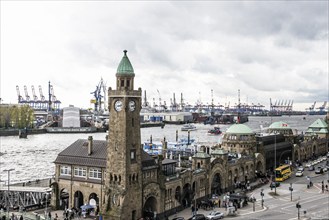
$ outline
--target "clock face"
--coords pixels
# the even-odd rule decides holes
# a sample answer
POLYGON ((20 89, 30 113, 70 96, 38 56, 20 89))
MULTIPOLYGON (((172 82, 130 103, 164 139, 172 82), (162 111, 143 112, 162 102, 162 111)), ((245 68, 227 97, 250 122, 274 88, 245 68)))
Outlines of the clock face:
POLYGON ((134 111, 136 107, 135 101, 129 101, 129 109, 130 111, 134 111))
POLYGON ((121 100, 119 100, 115 102, 114 107, 116 111, 121 111, 123 107, 123 104, 121 100))

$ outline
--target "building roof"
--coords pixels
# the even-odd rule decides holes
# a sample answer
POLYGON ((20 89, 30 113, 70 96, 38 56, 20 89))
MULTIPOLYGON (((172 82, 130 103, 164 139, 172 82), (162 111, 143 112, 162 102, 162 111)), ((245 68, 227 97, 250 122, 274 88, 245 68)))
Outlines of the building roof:
POLYGON ((162 160, 162 165, 171 164, 177 163, 177 161, 175 160, 170 159, 166 158, 162 160))
POLYGON ((226 132, 226 133, 237 134, 254 134, 254 132, 247 126, 243 124, 234 124, 228 128, 226 132))
POLYGON ((195 158, 201 158, 205 159, 210 158, 210 155, 206 154, 208 153, 202 152, 198 152, 192 157, 195 158))
MULTIPOLYGON (((106 140, 93 140, 92 154, 88 155, 88 139, 79 139, 59 153, 54 163, 59 164, 76 165, 92 167, 97 167, 106 168, 107 151, 107 147, 108 143, 106 140)), ((155 160, 148 154, 142 150, 141 154, 142 164, 143 167, 153 166, 156 165, 155 160)))
POLYGON ((213 155, 223 155, 228 154, 228 151, 227 151, 223 149, 215 148, 217 149, 212 150, 211 153, 213 155))
POLYGON ((66 148, 61 152, 58 155, 55 161, 55 163, 67 164, 87 166, 104 167, 105 169, 106 165, 107 145, 107 141, 97 140, 93 140, 92 154, 88 156, 88 140, 84 139, 79 139, 66 148))
POLYGON ((117 74, 130 75, 134 75, 134 70, 132 66, 128 57, 127 56, 127 50, 124 50, 124 55, 117 69, 117 74))
POLYGON ((323 128, 327 129, 328 127, 327 123, 322 119, 317 119, 316 121, 311 124, 308 128, 323 128))
POLYGON ((269 127, 269 129, 291 129, 289 125, 285 122, 281 121, 276 122, 272 123, 269 127))
POLYGON ((306 132, 304 133, 309 134, 325 134, 329 133, 327 129, 325 128, 316 128, 312 127, 314 128, 308 128, 306 132))

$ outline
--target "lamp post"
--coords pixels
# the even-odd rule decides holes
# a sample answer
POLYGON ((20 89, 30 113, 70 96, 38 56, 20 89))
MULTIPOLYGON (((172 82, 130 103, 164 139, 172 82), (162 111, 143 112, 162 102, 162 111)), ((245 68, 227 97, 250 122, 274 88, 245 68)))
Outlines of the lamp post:
POLYGON ((293 190, 292 183, 290 183, 290 185, 289 189, 291 192, 291 202, 292 200, 292 194, 293 190))
POLYGON ((296 205, 296 207, 298 210, 298 220, 300 219, 300 212, 301 204, 300 206, 299 201, 296 205))
POLYGON ((263 197, 264 197, 263 189, 262 188, 260 194, 262 198, 261 203, 263 209, 264 207, 264 201, 263 197))
POLYGON ((274 157, 275 160, 274 169, 274 180, 275 194, 274 192, 275 196, 277 194, 276 191, 276 132, 277 134, 276 130, 274 133, 275 137, 275 142, 274 146, 275 150, 274 148, 275 153, 274 151, 275 157, 274 155, 275 159, 274 157))
POLYGON ((48 197, 49 193, 47 192, 45 195, 45 219, 47 220, 48 218, 47 207, 48 197))
POLYGON ((10 183, 10 172, 14 170, 16 170, 12 168, 10 169, 6 169, 2 171, 8 172, 8 180, 7 187, 8 185, 7 198, 7 206, 8 218, 9 216, 9 210, 10 204, 9 197, 10 187, 9 189, 10 185, 9 187, 10 183))

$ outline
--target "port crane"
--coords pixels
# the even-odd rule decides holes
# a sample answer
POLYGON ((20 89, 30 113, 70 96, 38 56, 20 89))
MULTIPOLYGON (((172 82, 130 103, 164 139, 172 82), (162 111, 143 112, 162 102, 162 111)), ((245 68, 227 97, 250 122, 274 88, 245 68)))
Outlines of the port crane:
POLYGON ((20 94, 19 86, 17 85, 16 84, 16 89, 18 98, 18 102, 21 103, 25 102, 25 101, 21 95, 20 94))
POLYGON ((34 86, 33 85, 31 86, 33 97, 34 107, 36 108, 40 108, 40 105, 38 101, 38 98, 35 92, 34 86))
POLYGON ((145 107, 143 108, 149 107, 149 102, 147 100, 146 89, 144 92, 144 96, 143 100, 142 107, 145 107))
POLYGON ((50 110, 54 110, 57 114, 60 107, 61 102, 58 100, 57 99, 54 92, 53 86, 49 84, 50 86, 50 94, 49 92, 50 98, 50 102, 49 100, 50 105, 49 105, 52 109, 50 110))
POLYGON ((26 101, 29 102, 30 100, 30 96, 28 94, 27 87, 28 86, 24 85, 24 89, 26 101))
POLYGON ((41 104, 41 109, 48 109, 48 102, 46 100, 44 95, 43 94, 41 85, 39 85, 39 89, 40 101, 39 101, 41 104))
POLYGON ((55 113, 59 113, 59 110, 61 102, 58 100, 54 94, 53 86, 52 86, 49 81, 48 88, 49 93, 48 95, 49 99, 47 101, 46 99, 42 92, 42 88, 39 84, 39 88, 40 100, 38 97, 36 93, 35 88, 33 85, 31 86, 32 92, 32 97, 28 94, 28 90, 26 85, 24 85, 24 89, 25 99, 20 93, 19 87, 20 86, 16 85, 16 89, 18 98, 18 103, 21 104, 26 104, 30 106, 32 108, 36 110, 49 111, 55 110, 55 113), (52 105, 54 105, 54 108, 52 108, 52 105))
POLYGON ((313 112, 316 104, 316 100, 313 104, 314 105, 312 105, 308 108, 304 109, 307 110, 309 110, 311 112, 312 110, 313 112))
POLYGON ((318 108, 320 112, 324 111, 326 107, 327 103, 327 101, 325 101, 322 106, 318 107, 317 110, 318 108))
POLYGON ((102 104, 106 103, 106 82, 105 84, 102 78, 101 79, 97 86, 96 85, 96 90, 90 93, 94 95, 94 99, 91 100, 91 103, 94 103, 94 111, 97 112, 101 112, 102 110, 106 111, 106 104, 104 105, 104 109, 102 109, 102 104), (101 100, 104 98, 104 101, 101 100))

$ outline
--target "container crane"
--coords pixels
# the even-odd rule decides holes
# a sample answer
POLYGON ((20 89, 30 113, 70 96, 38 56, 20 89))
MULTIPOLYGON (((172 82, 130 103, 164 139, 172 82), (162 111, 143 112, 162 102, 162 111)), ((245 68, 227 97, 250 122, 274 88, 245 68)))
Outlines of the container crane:
POLYGON ((28 94, 27 87, 28 86, 24 85, 24 89, 26 100, 26 101, 30 101, 30 96, 28 94))
POLYGON ((18 98, 18 103, 21 103, 25 101, 21 95, 20 94, 19 87, 20 86, 16 85, 16 89, 18 98))
POLYGON ((58 112, 60 107, 61 101, 57 100, 56 96, 55 95, 54 90, 52 84, 51 86, 49 81, 49 88, 50 94, 49 92, 50 102, 51 105, 50 106, 51 110, 55 110, 56 113, 60 113, 58 112))
POLYGON ((33 99, 34 101, 38 101, 38 97, 36 95, 34 86, 32 84, 31 88, 32 88, 33 99))
POLYGON ((45 98, 43 94, 41 85, 39 85, 39 92, 41 101, 45 101, 45 98))
POLYGON ((32 84, 31 89, 32 87, 33 102, 32 100, 33 106, 33 108, 39 108, 40 107, 39 103, 40 104, 38 101, 38 97, 36 96, 34 87, 32 84))
POLYGON ((47 104, 48 106, 48 102, 46 100, 44 95, 43 94, 41 85, 39 85, 39 91, 40 97, 41 107, 43 110, 47 110, 48 109, 47 104))

